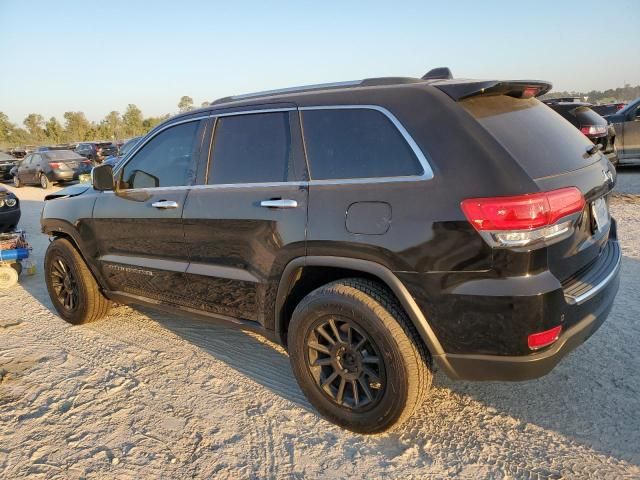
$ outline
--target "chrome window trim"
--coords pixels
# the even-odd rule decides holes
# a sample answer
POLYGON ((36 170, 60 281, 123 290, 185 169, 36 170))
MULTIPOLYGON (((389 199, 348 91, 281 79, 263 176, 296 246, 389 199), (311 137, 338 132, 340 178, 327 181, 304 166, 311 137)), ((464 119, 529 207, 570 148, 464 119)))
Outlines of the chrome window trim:
POLYGON ((223 184, 201 185, 181 186, 159 187, 152 187, 132 189, 122 190, 125 192, 142 192, 149 191, 153 192, 161 190, 190 190, 213 189, 253 188, 268 188, 288 186, 297 187, 304 187, 309 185, 309 182, 305 181, 293 181, 291 182, 273 182, 251 183, 223 184))
POLYGON ((241 111, 237 111, 218 113, 213 112, 208 116, 213 118, 232 116, 252 114, 269 113, 288 112, 297 110, 297 107, 282 107, 278 108, 272 108, 252 110, 241 111))
MULTIPOLYGON (((387 117, 400 133, 416 156, 423 169, 423 173, 420 175, 387 177, 368 177, 348 179, 325 179, 313 180, 311 170, 309 173, 311 177, 310 185, 354 184, 363 183, 381 183, 396 182, 419 181, 429 180, 433 178, 434 174, 430 164, 423 152, 409 133, 395 115, 387 109, 379 105, 364 104, 360 105, 328 105, 299 107, 299 111, 318 110, 362 109, 378 111, 387 117)), ((301 122, 304 124, 304 117, 301 122)))

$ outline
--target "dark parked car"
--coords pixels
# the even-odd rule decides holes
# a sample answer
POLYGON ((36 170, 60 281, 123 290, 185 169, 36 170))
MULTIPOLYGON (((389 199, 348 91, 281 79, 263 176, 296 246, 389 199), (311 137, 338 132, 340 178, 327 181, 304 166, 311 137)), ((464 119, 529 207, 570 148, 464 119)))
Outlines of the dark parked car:
POLYGON ((97 163, 101 163, 107 157, 117 154, 117 148, 115 144, 111 142, 84 142, 78 144, 75 149, 75 152, 84 157, 97 163))
POLYGON ((615 166, 618 162, 618 154, 616 150, 616 131, 612 125, 604 118, 592 110, 591 105, 587 103, 573 102, 559 102, 553 101, 545 101, 546 104, 577 128, 596 145, 598 145, 602 151, 615 166))
POLYGON ((17 166, 20 160, 5 152, 0 152, 0 179, 5 180, 9 180, 12 178, 11 171, 15 166, 17 166))
POLYGON ((640 162, 640 97, 631 102, 617 113, 607 116, 607 120, 613 124, 618 134, 617 146, 619 159, 621 164, 630 163, 636 163, 640 162))
POLYGON ((614 114, 625 107, 626 103, 619 102, 619 103, 604 104, 598 105, 591 105, 591 109, 600 115, 604 117, 614 114))
POLYGON ((127 140, 119 147, 117 155, 113 155, 107 158, 102 162, 105 164, 109 164, 115 167, 121 159, 127 155, 138 143, 142 137, 138 136, 127 140))
POLYGON ((0 186, 0 233, 6 233, 15 230, 19 222, 21 214, 19 200, 15 195, 3 186, 0 186))
POLYGON ((23 159, 14 174, 14 185, 18 188, 25 184, 39 184, 42 188, 47 189, 53 183, 60 183, 78 180, 80 174, 90 174, 92 166, 90 161, 69 150, 53 150, 51 151, 38 152, 29 155, 23 159))
POLYGON ((547 82, 455 80, 444 72, 419 78, 382 78, 230 97, 170 119, 153 129, 115 169, 106 164, 93 169, 93 187, 77 185, 46 197, 41 221, 43 232, 53 237, 45 256, 44 272, 50 297, 62 319, 77 325, 106 316, 111 302, 148 304, 168 311, 216 319, 265 335, 287 347, 295 376, 310 402, 331 421, 358 432, 380 432, 405 422, 429 390, 435 364, 452 378, 478 380, 527 380, 546 374, 567 354, 594 333, 608 316, 618 289, 621 253, 606 202, 616 179, 605 156, 575 128, 534 97, 551 89, 547 82))

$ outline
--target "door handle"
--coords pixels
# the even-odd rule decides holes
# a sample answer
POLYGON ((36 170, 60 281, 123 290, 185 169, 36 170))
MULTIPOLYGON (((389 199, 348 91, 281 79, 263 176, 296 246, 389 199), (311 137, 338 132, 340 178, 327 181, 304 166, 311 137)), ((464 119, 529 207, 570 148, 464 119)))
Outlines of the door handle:
POLYGON ((152 203, 152 207, 154 207, 160 209, 173 209, 178 207, 178 203, 174 201, 161 200, 163 201, 159 201, 152 203))
POLYGON ((272 200, 265 200, 261 201, 260 206, 270 208, 296 208, 298 205, 297 201, 289 199, 274 199, 272 200))

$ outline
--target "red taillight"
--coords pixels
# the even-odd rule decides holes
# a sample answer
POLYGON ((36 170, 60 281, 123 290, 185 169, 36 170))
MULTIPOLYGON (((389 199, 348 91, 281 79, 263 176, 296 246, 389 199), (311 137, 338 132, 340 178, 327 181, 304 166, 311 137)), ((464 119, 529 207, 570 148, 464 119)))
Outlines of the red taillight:
POLYGON ((83 160, 82 163, 85 164, 91 165, 92 162, 89 160, 83 160))
POLYGON ((627 105, 624 104, 618 104, 616 107, 616 111, 618 111, 622 109, 627 105))
POLYGON ((523 91, 521 97, 524 98, 532 98, 536 96, 540 90, 540 88, 538 87, 525 87, 523 91))
POLYGON ((56 169, 61 167, 62 164, 58 162, 50 162, 49 164, 52 169, 56 169))
POLYGON ((478 231, 516 230, 529 230, 555 224, 560 219, 573 213, 580 212, 584 207, 585 201, 580 191, 574 187, 568 187, 562 189, 539 193, 507 197, 478 198, 464 200, 461 204, 462 210, 467 218, 478 231))
POLYGON ((586 136, 599 136, 603 135, 607 133, 607 126, 584 126, 579 130, 586 136))
POLYGON ((558 339, 560 334, 562 330, 562 326, 558 326, 551 329, 541 332, 529 335, 528 338, 528 347, 532 350, 536 350, 550 345, 558 339))

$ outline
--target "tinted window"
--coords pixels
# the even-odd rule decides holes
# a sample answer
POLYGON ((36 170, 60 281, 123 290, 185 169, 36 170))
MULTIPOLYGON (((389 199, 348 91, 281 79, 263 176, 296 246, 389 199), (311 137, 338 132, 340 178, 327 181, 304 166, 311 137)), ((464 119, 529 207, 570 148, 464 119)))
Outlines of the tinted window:
POLYGON ((258 183, 263 182, 280 182, 296 179, 295 158, 290 125, 290 112, 274 112, 276 113, 253 114, 222 117, 218 118, 215 131, 211 171, 208 184, 258 183))
POLYGON ((123 168, 120 188, 149 188, 190 185, 195 175, 195 155, 198 145, 197 139, 200 122, 194 121, 168 128, 154 137, 139 150, 123 168))
POLYGON ((409 145, 398 130, 383 113, 370 109, 327 109, 327 110, 306 110, 303 115, 304 132, 312 179, 341 179, 408 176, 422 175, 423 169, 409 145))
POLYGON ((599 155, 587 156, 584 152, 594 145, 580 131, 537 99, 520 99, 504 95, 470 97, 459 103, 505 148, 532 178, 538 178, 563 173, 581 168, 599 160, 599 155))
POLYGON ((43 155, 49 160, 54 160, 73 159, 77 159, 79 160, 84 158, 75 152, 68 150, 52 150, 43 155))

